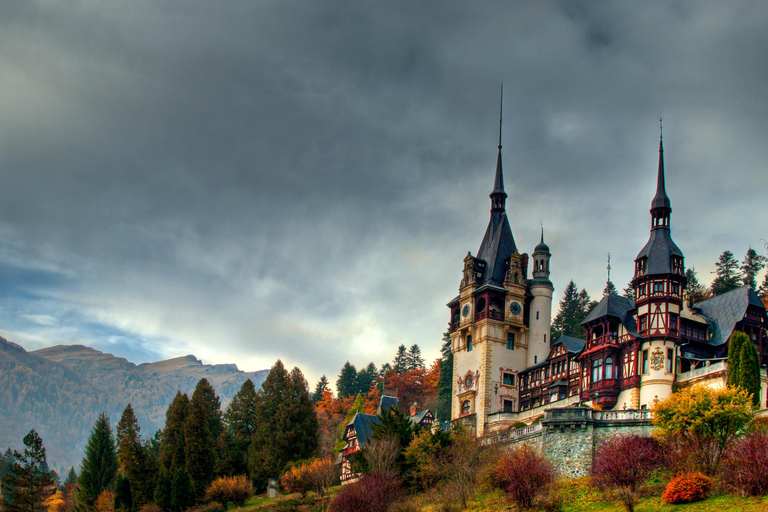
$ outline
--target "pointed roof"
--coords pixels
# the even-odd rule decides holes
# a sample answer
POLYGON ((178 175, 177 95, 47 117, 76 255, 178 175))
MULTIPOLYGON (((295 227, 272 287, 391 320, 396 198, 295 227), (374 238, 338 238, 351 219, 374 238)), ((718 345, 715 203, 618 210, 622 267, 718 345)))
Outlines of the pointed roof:
POLYGON ((729 339, 734 330, 737 323, 743 319, 750 304, 765 311, 765 307, 755 292, 748 286, 744 286, 711 298, 693 305, 711 322, 707 322, 713 329, 712 336, 708 343, 714 346, 722 345, 729 339))
POLYGON ((550 250, 548 246, 544 241, 543 236, 543 227, 542 225, 541 232, 541 239, 539 244, 535 247, 534 252, 535 253, 550 253, 550 250))
POLYGON ((635 305, 633 300, 614 293, 603 297, 599 303, 593 308, 582 322, 581 326, 594 321, 606 317, 613 317, 618 319, 628 332, 636 337, 641 337, 637 332, 637 327, 634 317, 631 313, 635 305))
POLYGON ((662 208, 671 210, 671 202, 666 192, 665 185, 664 160, 663 159, 663 139, 660 135, 659 152, 659 161, 657 175, 657 189, 651 205, 652 210, 662 208))
POLYGON ((682 252, 672 239, 669 229, 652 229, 648 242, 637 255, 636 260, 645 257, 647 258, 645 275, 667 274, 672 273, 672 264, 670 256, 674 255, 683 258, 682 252))

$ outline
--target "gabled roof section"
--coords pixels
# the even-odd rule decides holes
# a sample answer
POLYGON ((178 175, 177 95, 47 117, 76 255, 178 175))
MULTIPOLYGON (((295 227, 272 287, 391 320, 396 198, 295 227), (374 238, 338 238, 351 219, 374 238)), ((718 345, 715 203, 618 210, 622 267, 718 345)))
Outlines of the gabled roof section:
POLYGON ((381 400, 380 398, 380 403, 377 409, 377 415, 381 415, 384 412, 391 408, 399 409, 399 401, 397 397, 386 395, 382 395, 381 400))
POLYGON ((695 304, 694 308, 699 309, 704 316, 711 321, 710 325, 713 329, 713 334, 708 343, 713 346, 719 346, 727 342, 734 330, 737 323, 743 319, 746 314, 749 304, 758 307, 764 311, 765 307, 755 292, 748 286, 742 287, 695 304))
POLYGON ((363 413, 357 413, 347 425, 345 432, 345 440, 347 439, 346 432, 349 426, 353 426, 355 430, 358 442, 361 446, 367 443, 370 438, 371 438, 373 430, 373 425, 379 424, 380 420, 377 416, 363 413))
POLYGON ((572 337, 568 336, 562 336, 554 343, 552 345, 553 349, 557 344, 562 344, 566 351, 570 353, 579 353, 584 347, 586 342, 585 340, 572 337))
POLYGON ((637 332, 636 322, 631 312, 634 308, 634 300, 616 294, 610 294, 602 299, 592 310, 587 316, 581 324, 584 325, 593 321, 606 317, 612 317, 617 318, 629 333, 636 337, 641 337, 637 332))
POLYGON ((411 423, 415 425, 420 425, 425 418, 428 415, 434 418, 434 416, 430 410, 426 409, 421 411, 410 417, 411 423))
POLYGON ((667 274, 672 273, 671 255, 683 258, 683 253, 674 242, 671 237, 670 230, 666 229, 652 229, 648 242, 637 255, 636 260, 643 258, 647 258, 645 275, 667 274))
POLYGON ((483 282, 502 288, 506 272, 505 263, 517 249, 507 217, 506 212, 503 210, 492 212, 488 226, 476 258, 486 261, 486 269, 483 275, 483 282))

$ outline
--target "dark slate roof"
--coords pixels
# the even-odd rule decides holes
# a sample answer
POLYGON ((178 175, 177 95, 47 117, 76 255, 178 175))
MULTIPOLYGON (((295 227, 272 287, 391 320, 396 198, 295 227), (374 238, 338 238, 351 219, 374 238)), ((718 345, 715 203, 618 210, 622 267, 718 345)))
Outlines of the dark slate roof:
POLYGON ((380 422, 379 418, 375 415, 361 413, 357 413, 347 425, 348 426, 352 425, 355 430, 358 442, 361 446, 367 443, 373 432, 373 425, 379 424, 380 422))
POLYGON ((737 323, 743 319, 749 305, 753 305, 765 309, 757 294, 749 286, 745 286, 708 299, 694 305, 710 322, 707 323, 713 328, 713 334, 708 343, 713 346, 719 346, 727 342, 737 323))
POLYGON ((486 268, 482 282, 502 287, 506 273, 505 262, 516 250, 516 246, 508 219, 505 211, 493 211, 484 237, 478 252, 477 258, 486 261, 486 268))
POLYGON ((652 201, 651 208, 653 209, 662 208, 671 210, 671 203, 669 198, 666 193, 665 186, 664 164, 663 157, 663 142, 660 137, 659 154, 659 161, 657 181, 657 189, 656 194, 652 201))
POLYGON ((410 417, 411 424, 412 423, 418 425, 430 411, 427 409, 421 411, 410 417))
POLYGON ((379 405, 377 409, 377 414, 380 415, 389 408, 393 408, 398 409, 399 407, 399 402, 398 398, 391 396, 386 395, 382 395, 379 405))
POLYGON ((636 322, 631 312, 634 308, 634 300, 616 294, 610 294, 602 299, 589 313, 582 323, 583 325, 595 320, 608 316, 618 318, 627 331, 635 337, 641 337, 637 332, 636 322))
POLYGON ((671 256, 674 255, 683 258, 683 253, 672 240, 670 230, 666 228, 657 228, 652 230, 648 241, 641 251, 637 255, 636 259, 647 258, 645 274, 647 275, 668 274, 672 273, 671 256))
POLYGON ((559 344, 563 344, 567 352, 572 353, 579 353, 584 347, 586 342, 585 340, 572 337, 568 336, 561 336, 552 346, 559 344))
POLYGON ((504 189, 503 176, 502 163, 501 150, 501 146, 499 146, 499 150, 497 158, 497 162, 494 185, 494 188, 490 196, 496 195, 500 195, 506 198, 508 197, 504 189))

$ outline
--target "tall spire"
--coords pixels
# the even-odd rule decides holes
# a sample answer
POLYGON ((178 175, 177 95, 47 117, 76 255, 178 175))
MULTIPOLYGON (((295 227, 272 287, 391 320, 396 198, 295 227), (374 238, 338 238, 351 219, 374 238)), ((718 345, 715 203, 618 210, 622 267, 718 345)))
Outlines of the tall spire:
POLYGON ((499 140, 497 162, 494 185, 493 191, 490 195, 492 202, 492 212, 505 210, 505 201, 508 196, 504 190, 503 178, 502 161, 501 151, 502 147, 501 141, 502 129, 503 92, 503 82, 501 85, 500 109, 499 132, 499 140))
POLYGON ((663 152, 663 135, 661 123, 662 123, 662 119, 660 116, 660 133, 659 154, 659 158, 656 195, 653 199, 651 207, 652 211, 656 209, 667 209, 671 212, 671 203, 665 189, 665 178, 663 152))

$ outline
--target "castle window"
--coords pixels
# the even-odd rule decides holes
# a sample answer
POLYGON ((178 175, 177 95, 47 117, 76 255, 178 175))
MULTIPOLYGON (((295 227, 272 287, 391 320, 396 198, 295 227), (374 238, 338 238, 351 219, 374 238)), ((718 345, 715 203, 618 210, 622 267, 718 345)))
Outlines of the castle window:
POLYGON ((671 331, 677 331, 678 327, 678 315, 673 313, 670 313, 669 318, 669 326, 671 331))
POLYGON ((668 373, 672 373, 673 371, 674 354, 674 350, 672 349, 667 349, 667 353, 666 370, 668 373))
POLYGON ((467 351, 472 351, 473 349, 472 337, 473 336, 469 335, 467 337, 467 351))
POLYGON ((461 407, 461 415, 465 415, 469 414, 471 409, 471 405, 469 400, 466 400, 462 402, 461 407))
POLYGON ((657 281, 653 282, 653 294, 656 295, 663 294, 664 292, 664 282, 662 281, 657 281))
POLYGON ((613 361, 611 357, 606 357, 605 362, 605 378, 607 379, 611 379, 615 378, 614 373, 614 368, 613 361))
POLYGON ((601 380, 602 359, 597 359, 592 361, 592 381, 593 383, 597 382, 601 380))
POLYGON ((502 381, 503 385, 508 386, 514 386, 515 384, 515 375, 512 373, 503 372, 502 381))
POLYGON ((514 350, 515 344, 515 334, 513 333, 508 333, 507 335, 507 339, 506 348, 510 350, 514 350))
POLYGON ((644 374, 648 373, 648 350, 643 350, 642 355, 642 373, 644 374))
POLYGON ((536 319, 539 320, 539 311, 537 311, 536 314, 536 319))
POLYGON ((639 323, 639 331, 642 333, 646 331, 647 329, 647 315, 642 315, 638 317, 639 323))
POLYGON ((506 399, 502 399, 502 412, 506 413, 510 413, 514 412, 514 400, 506 399))
POLYGON ((676 295, 680 295, 680 287, 679 283, 672 283, 671 288, 672 294, 676 295))

